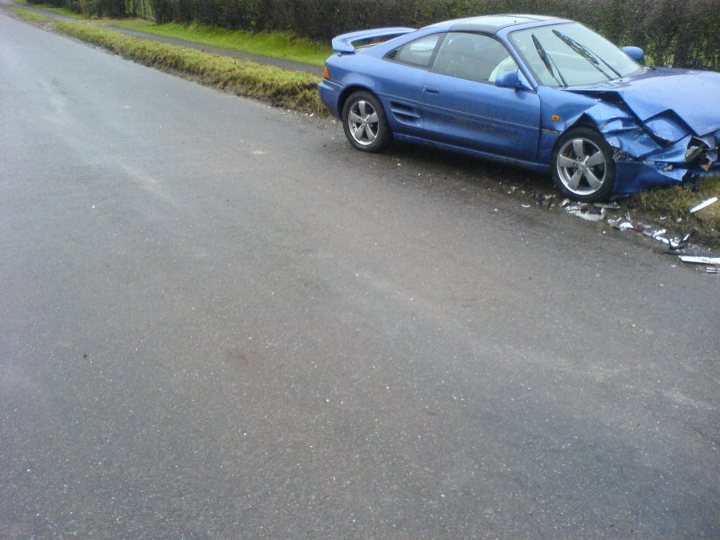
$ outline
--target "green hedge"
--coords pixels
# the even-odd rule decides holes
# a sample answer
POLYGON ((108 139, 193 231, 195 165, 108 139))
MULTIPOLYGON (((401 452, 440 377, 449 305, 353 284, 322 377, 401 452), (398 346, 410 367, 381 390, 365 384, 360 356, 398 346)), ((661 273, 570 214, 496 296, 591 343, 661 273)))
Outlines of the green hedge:
POLYGON ((657 65, 672 65, 684 67, 702 67, 720 70, 720 0, 425 0, 28 0, 32 2, 51 2, 83 13, 110 16, 134 15, 154 17, 158 23, 173 21, 184 23, 195 21, 212 26, 259 31, 289 31, 325 42, 337 34, 359 29, 395 25, 422 26, 433 22, 460 17, 496 13, 531 13, 561 16, 581 21, 620 45, 636 45, 644 48, 650 60, 657 65))

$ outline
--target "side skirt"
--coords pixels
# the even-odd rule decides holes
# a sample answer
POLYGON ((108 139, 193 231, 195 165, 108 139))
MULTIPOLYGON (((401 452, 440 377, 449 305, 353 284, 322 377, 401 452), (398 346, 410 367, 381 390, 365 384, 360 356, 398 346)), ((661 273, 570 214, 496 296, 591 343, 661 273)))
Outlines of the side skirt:
POLYGON ((425 139, 405 134, 393 133, 393 138, 398 141, 408 142, 428 146, 435 148, 464 154, 491 161, 503 163, 530 170, 541 173, 549 173, 550 169, 550 165, 546 163, 533 162, 480 151, 425 139))

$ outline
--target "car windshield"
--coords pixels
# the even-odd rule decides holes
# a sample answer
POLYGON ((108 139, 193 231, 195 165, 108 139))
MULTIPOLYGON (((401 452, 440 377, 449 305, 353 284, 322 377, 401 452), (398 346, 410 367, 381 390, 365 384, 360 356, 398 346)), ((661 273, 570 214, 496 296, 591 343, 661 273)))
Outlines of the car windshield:
POLYGON ((609 41, 578 23, 565 23, 517 31, 510 34, 510 40, 532 70, 541 85, 559 87, 589 85, 630 76, 643 72, 644 68, 634 61, 609 41))

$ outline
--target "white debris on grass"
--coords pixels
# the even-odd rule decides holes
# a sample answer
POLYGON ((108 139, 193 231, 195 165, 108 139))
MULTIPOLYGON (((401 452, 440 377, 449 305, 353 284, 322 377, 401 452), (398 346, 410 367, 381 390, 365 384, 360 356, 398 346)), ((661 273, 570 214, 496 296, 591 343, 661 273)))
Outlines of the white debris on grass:
POLYGON ((694 213, 715 203, 718 201, 718 197, 714 196, 700 203, 689 210, 690 213, 694 213))

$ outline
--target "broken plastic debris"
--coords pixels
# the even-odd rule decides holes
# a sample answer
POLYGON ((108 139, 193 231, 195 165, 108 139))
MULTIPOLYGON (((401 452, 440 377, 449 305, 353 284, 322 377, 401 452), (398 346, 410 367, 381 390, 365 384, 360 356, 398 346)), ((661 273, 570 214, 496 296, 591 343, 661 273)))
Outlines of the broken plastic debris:
POLYGON ((697 229, 693 228, 685 234, 682 238, 669 238, 665 236, 666 230, 662 229, 650 232, 646 231, 643 231, 643 235, 650 236, 655 240, 669 246, 670 252, 684 249, 688 244, 691 238, 697 233, 697 229))
POLYGON ((603 208, 598 209, 589 204, 566 206, 566 211, 571 214, 584 220, 594 222, 603 221, 605 214, 605 209, 603 208))
MULTIPOLYGON (((555 195, 551 194, 544 194, 539 196, 538 196, 535 201, 535 205, 540 206, 547 204, 552 206, 552 202, 555 197, 555 195)), ((569 199, 568 202, 569 204, 569 199)))
POLYGON ((654 231, 648 232, 647 231, 642 234, 644 234, 653 238, 653 239, 657 239, 657 238, 662 236, 663 235, 667 232, 666 229, 659 229, 654 231))
POLYGON ((718 197, 714 196, 700 203, 694 207, 690 209, 690 213, 694 213, 713 204, 718 201, 718 197))
POLYGON ((634 227, 628 215, 623 217, 615 218, 608 218, 608 224, 615 228, 616 228, 622 231, 629 230, 634 230, 634 227))
POLYGON ((678 257, 684 262, 689 263, 709 265, 720 265, 720 257, 697 256, 681 255, 678 257))

